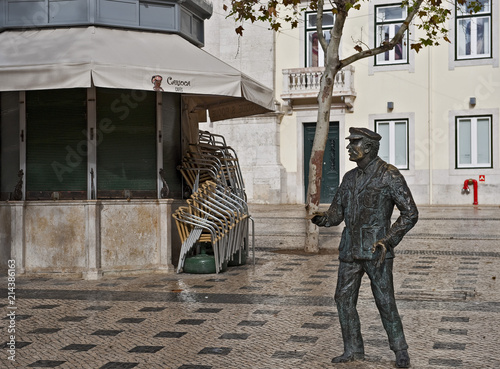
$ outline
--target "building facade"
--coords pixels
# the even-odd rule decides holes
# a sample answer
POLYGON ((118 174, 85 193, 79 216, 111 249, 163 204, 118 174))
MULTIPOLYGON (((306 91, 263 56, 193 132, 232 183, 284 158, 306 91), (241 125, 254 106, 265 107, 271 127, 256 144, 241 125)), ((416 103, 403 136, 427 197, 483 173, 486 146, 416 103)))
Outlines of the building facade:
POLYGON ((173 1, 167 0, 79 0, 64 2, 53 0, 28 1, 0 0, 0 164, 0 268, 6 268, 8 259, 14 259, 19 273, 65 273, 97 278, 104 273, 144 271, 171 271, 180 246, 171 217, 174 210, 185 201, 185 186, 178 167, 188 146, 198 142, 198 122, 206 119, 207 111, 215 121, 274 111, 272 91, 201 49, 205 40, 204 22, 212 15, 212 5, 203 0, 173 1))
MULTIPOLYGON (((473 205, 473 182, 477 181, 478 205, 500 205, 500 143, 499 128, 500 88, 499 47, 500 34, 497 20, 500 16, 498 2, 483 0, 483 10, 472 15, 465 9, 451 5, 452 15, 448 25, 450 42, 441 41, 439 46, 422 49, 417 53, 410 48, 411 41, 419 38, 419 30, 413 25, 403 41, 392 50, 374 57, 363 59, 345 68, 336 78, 331 113, 330 134, 325 153, 321 202, 329 204, 344 173, 354 167, 345 154, 345 139, 351 126, 363 126, 382 134, 380 157, 400 168, 408 183, 418 204, 447 205, 473 205), (470 195, 463 194, 464 182, 471 178, 470 195)), ((260 135, 265 130, 249 129, 233 129, 237 122, 215 125, 213 129, 223 133, 236 132, 240 139, 235 148, 240 151, 263 144, 253 155, 267 162, 276 177, 268 176, 268 185, 274 192, 249 191, 251 202, 304 204, 308 171, 308 162, 317 114, 316 98, 323 69, 323 56, 316 37, 316 13, 304 12, 298 28, 272 32, 264 25, 245 25, 244 37, 234 35, 234 22, 226 20, 223 34, 239 49, 220 56, 226 61, 238 63, 245 72, 255 71, 255 78, 265 78, 266 73, 259 74, 258 67, 266 71, 273 70, 275 76, 262 83, 274 86, 280 112, 273 122, 267 118, 253 118, 276 134, 273 142, 266 141, 260 135)), ((393 1, 373 0, 362 4, 360 11, 352 11, 346 25, 341 48, 341 58, 352 54, 358 41, 372 47, 393 36, 406 15, 406 10, 393 1)), ((265 180, 256 177, 249 161, 245 177, 247 187, 259 188, 265 180)), ((326 11, 323 21, 325 36, 334 23, 334 16, 326 11)), ((213 13, 222 12, 222 4, 215 1, 213 13)), ((210 41, 205 46, 211 51, 219 46, 210 41)), ((220 51, 229 46, 220 44, 220 51)), ((206 26, 211 27, 212 18, 206 26)))

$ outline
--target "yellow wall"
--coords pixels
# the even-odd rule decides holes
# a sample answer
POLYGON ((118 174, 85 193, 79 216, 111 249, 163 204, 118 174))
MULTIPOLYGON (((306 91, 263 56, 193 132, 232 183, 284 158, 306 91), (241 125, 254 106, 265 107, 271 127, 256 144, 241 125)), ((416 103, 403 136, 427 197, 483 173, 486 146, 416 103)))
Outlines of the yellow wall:
MULTIPOLYGON (((468 175, 487 174, 491 185, 497 186, 500 181, 500 172, 498 164, 500 160, 498 122, 494 120, 494 169, 460 170, 455 169, 455 157, 454 115, 498 111, 500 107, 500 70, 498 66, 499 26, 495 24, 499 18, 499 6, 493 3, 493 57, 485 62, 489 65, 480 65, 482 61, 458 66, 454 61, 454 47, 443 40, 439 46, 422 49, 418 54, 411 50, 413 61, 407 70, 393 70, 383 67, 373 68, 373 57, 355 62, 354 84, 357 95, 352 112, 345 113, 345 133, 351 126, 363 126, 373 128, 373 115, 384 115, 384 119, 412 114, 414 120, 410 129, 410 170, 404 173, 418 190, 420 201, 442 201, 449 192, 453 198, 450 203, 470 202, 454 192, 468 175), (474 106, 469 106, 469 97, 476 97, 478 103, 474 106), (388 111, 387 102, 394 102, 394 110, 388 111)), ((304 67, 305 42, 304 27, 302 22, 297 29, 286 29, 276 33, 276 96, 279 102, 282 89, 282 69, 304 67)), ((304 113, 294 108, 292 115, 283 115, 280 128, 281 140, 280 159, 287 172, 300 176, 303 168, 301 161, 300 115, 304 113)), ((347 21, 342 42, 342 58, 355 52, 353 39, 369 44, 373 35, 369 28, 374 27, 369 3, 363 2, 360 11, 352 11, 347 21)), ((355 166, 344 157, 342 165, 343 173, 355 166)), ((448 26, 452 42, 454 35, 452 20, 448 26)), ((419 32, 414 30, 409 39, 418 39, 419 32)), ((492 193, 487 196, 493 200, 495 189, 483 187, 492 193)), ((378 5, 385 0, 377 0, 378 5)), ((341 144, 341 151, 346 146, 341 144)))

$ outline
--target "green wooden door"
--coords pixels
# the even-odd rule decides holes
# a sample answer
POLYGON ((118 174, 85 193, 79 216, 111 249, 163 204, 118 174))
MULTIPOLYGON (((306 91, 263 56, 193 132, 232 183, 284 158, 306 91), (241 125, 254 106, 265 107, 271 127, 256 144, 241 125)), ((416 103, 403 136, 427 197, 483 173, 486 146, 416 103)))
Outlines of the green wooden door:
MULTIPOLYGON (((340 176, 339 173, 339 122, 331 122, 323 160, 320 201, 322 203, 330 203, 338 188, 340 176)), ((305 194, 307 194, 308 187, 309 163, 315 131, 316 123, 306 123, 304 126, 304 172, 305 194)))

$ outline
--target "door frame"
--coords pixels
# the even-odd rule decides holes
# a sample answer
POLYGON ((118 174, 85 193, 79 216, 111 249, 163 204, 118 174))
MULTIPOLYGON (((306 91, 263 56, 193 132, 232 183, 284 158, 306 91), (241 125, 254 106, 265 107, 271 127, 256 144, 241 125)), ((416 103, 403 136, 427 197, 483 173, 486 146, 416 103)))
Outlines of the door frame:
MULTIPOLYGON (((305 188, 304 173, 305 165, 309 164, 304 162, 304 124, 317 121, 317 110, 309 110, 305 111, 297 111, 297 121, 296 130, 298 147, 297 154, 297 174, 296 178, 297 184, 296 191, 296 196, 298 203, 305 203, 305 188)), ((339 122, 339 171, 340 183, 345 172, 345 163, 346 153, 344 141, 344 137, 347 137, 345 126, 345 109, 332 109, 330 112, 330 122, 339 122)))
MULTIPOLYGON (((335 121, 329 122, 330 129, 328 133, 327 144, 325 148, 322 167, 323 167, 321 182, 320 199, 320 203, 330 203, 333 198, 330 193, 330 188, 336 187, 337 189, 340 184, 340 159, 338 155, 340 148, 339 122, 335 121), (332 148, 328 147, 332 139, 336 143, 333 158, 331 152, 332 148), (331 166, 332 164, 335 169, 334 173, 330 173, 331 166), (332 158, 334 163, 329 162, 332 158)), ((303 144, 304 146, 304 155, 305 153, 305 148, 312 149, 312 143, 317 125, 314 121, 310 123, 304 123, 304 129, 305 135, 303 144)), ((310 155, 304 157, 304 170, 303 174, 304 188, 304 196, 307 197, 308 178, 306 175, 309 171, 307 164, 310 159, 310 155)))

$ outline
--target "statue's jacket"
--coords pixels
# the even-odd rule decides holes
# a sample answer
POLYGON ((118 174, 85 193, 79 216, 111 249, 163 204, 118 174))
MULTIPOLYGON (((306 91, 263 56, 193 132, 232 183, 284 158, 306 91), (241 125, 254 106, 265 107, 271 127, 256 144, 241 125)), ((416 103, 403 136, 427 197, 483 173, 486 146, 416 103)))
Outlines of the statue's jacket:
POLYGON ((339 247, 339 260, 346 262, 352 262, 356 260, 373 260, 379 257, 380 250, 372 253, 373 244, 380 240, 385 241, 387 248, 386 258, 394 258, 394 248, 408 231, 415 225, 418 219, 418 211, 409 188, 404 178, 397 168, 376 157, 367 166, 364 170, 358 167, 346 173, 335 195, 331 205, 325 215, 327 219, 325 226, 335 226, 344 221, 345 225, 339 247), (400 215, 391 226, 391 216, 395 206, 399 209, 400 215))

